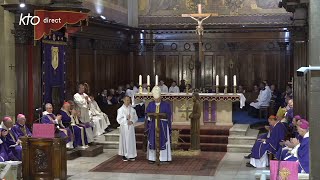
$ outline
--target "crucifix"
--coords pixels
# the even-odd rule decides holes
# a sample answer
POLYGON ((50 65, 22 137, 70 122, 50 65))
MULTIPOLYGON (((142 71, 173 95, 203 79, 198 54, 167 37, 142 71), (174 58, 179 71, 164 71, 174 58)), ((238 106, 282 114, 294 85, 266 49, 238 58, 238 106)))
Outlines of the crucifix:
POLYGON ((9 67, 12 71, 13 68, 15 68, 15 66, 11 64, 9 67))
POLYGON ((196 33, 198 34, 198 38, 199 56, 195 61, 195 87, 198 89, 202 88, 201 87, 201 63, 203 60, 202 39, 204 31, 203 25, 203 21, 207 19, 212 16, 218 16, 218 14, 216 13, 206 13, 202 14, 202 8, 201 4, 198 4, 198 13, 194 14, 182 14, 182 17, 189 17, 195 20, 198 24, 196 27, 196 33))

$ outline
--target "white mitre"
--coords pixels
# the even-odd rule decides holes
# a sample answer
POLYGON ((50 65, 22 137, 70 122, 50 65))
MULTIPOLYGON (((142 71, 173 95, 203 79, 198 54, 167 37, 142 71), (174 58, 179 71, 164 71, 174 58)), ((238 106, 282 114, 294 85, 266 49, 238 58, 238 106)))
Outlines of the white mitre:
POLYGON ((161 90, 159 86, 154 86, 154 88, 152 90, 152 94, 155 99, 157 99, 161 97, 161 90))

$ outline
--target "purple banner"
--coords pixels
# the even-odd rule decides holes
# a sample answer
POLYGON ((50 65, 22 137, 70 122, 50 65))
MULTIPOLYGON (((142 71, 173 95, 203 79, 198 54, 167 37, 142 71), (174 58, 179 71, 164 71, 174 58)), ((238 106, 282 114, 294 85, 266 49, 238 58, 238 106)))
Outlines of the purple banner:
POLYGON ((42 67, 43 97, 43 104, 48 103, 52 103, 55 109, 59 108, 65 99, 65 70, 66 72, 65 63, 65 43, 58 40, 62 39, 55 35, 54 35, 42 41, 42 48, 43 52, 42 61, 43 62, 42 67))

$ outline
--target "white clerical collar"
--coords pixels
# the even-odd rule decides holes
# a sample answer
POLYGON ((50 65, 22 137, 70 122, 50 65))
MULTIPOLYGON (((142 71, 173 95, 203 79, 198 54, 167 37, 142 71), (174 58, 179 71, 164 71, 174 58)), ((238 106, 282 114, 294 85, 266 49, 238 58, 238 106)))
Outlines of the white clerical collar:
POLYGON ((308 138, 309 136, 309 131, 302 137, 304 138, 308 138))
POLYGON ((156 106, 158 106, 162 103, 160 102, 156 103, 155 102, 156 106))

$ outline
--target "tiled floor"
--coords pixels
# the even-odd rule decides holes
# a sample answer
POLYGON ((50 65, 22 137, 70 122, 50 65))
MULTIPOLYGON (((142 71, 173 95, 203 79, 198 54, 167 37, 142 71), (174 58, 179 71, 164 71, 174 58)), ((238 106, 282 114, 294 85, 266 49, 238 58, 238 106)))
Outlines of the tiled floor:
POLYGON ((124 173, 95 172, 88 172, 88 171, 110 158, 117 154, 117 150, 105 150, 104 153, 96 157, 81 157, 74 160, 68 161, 68 174, 70 177, 69 179, 86 180, 90 179, 95 180, 128 180, 126 179, 135 180, 145 180, 149 179, 158 180, 180 180, 178 179, 185 180, 251 180, 255 179, 254 176, 256 169, 248 168, 245 165, 247 161, 242 157, 247 154, 237 153, 227 153, 218 166, 215 176, 183 176, 179 175, 151 174, 124 173))

